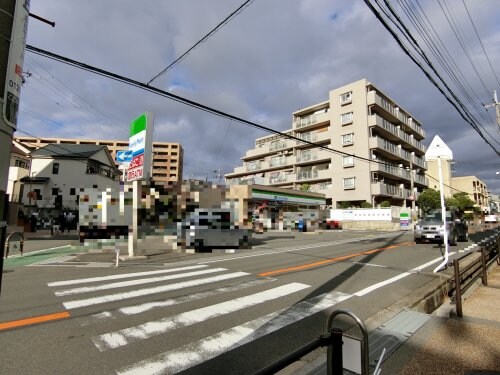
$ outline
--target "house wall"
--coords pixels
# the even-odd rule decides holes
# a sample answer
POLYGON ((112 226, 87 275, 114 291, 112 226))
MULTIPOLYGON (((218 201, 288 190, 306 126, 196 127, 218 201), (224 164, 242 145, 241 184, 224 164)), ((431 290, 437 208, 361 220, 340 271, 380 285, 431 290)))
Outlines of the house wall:
MULTIPOLYGON (((28 186, 23 189, 27 192, 31 190, 39 189, 42 196, 37 198, 36 202, 32 200, 31 204, 41 208, 55 208, 55 200, 57 195, 53 194, 53 189, 58 188, 58 194, 62 196, 62 202, 63 208, 74 210, 78 209, 78 203, 77 198, 80 188, 94 187, 101 190, 109 187, 119 189, 119 182, 100 174, 93 174, 87 173, 87 163, 85 160, 65 159, 38 159, 34 158, 32 162, 32 167, 31 169, 33 178, 46 177, 50 179, 44 183, 35 183, 31 184, 27 183, 28 186), (57 174, 53 173, 53 163, 59 163, 59 170, 57 174)), ((25 205, 29 205, 29 200, 25 193, 21 200, 25 205)))

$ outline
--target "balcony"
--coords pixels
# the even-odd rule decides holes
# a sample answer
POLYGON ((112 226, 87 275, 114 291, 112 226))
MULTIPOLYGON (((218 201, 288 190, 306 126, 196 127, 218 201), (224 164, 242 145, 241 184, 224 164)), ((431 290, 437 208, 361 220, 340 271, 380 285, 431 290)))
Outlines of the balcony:
POLYGON ((281 174, 280 172, 280 174, 276 176, 272 176, 268 179, 268 183, 271 184, 278 184, 282 183, 293 182, 294 180, 295 175, 293 174, 281 174))
POLYGON ((384 98, 377 93, 377 92, 373 90, 367 93, 367 106, 375 105, 381 109, 380 114, 384 118, 394 123, 399 123, 400 121, 398 116, 399 112, 394 105, 384 98))
POLYGON ((384 139, 379 137, 370 137, 369 140, 369 145, 370 149, 377 149, 384 150, 387 154, 393 158, 396 157, 397 159, 401 159, 401 149, 396 145, 395 144, 384 139))
POLYGON ((297 172, 297 181, 311 180, 322 179, 331 179, 331 171, 328 169, 324 169, 320 170, 311 170, 301 171, 297 172))
MULTIPOLYGON (((319 132, 297 133, 296 137, 308 142, 318 143, 320 144, 322 143, 331 141, 331 138, 328 131, 321 131, 323 132, 319 132)), ((294 141, 296 142, 296 146, 307 146, 310 144, 300 141, 294 141)))
POLYGON ((415 156, 413 156, 413 161, 412 159, 413 164, 418 166, 424 169, 427 169, 427 165, 426 161, 422 158, 415 156))
POLYGON ((429 185, 428 183, 428 179, 424 176, 417 174, 416 173, 414 182, 420 184, 427 186, 429 185))
POLYGON ((395 140, 400 140, 400 132, 397 126, 386 120, 378 115, 375 114, 368 117, 368 126, 376 126, 381 129, 383 133, 387 136, 385 137, 395 140))
POLYGON ((377 195, 388 196, 396 198, 403 198, 403 189, 402 189, 398 186, 389 184, 381 183, 372 183, 371 186, 371 190, 373 195, 377 195))
POLYGON ((302 163, 309 163, 319 161, 330 161, 333 154, 325 150, 315 150, 308 152, 299 154, 296 158, 296 162, 297 164, 302 163))
POLYGON ((314 128, 318 126, 330 122, 329 112, 324 113, 312 114, 308 116, 294 118, 293 127, 295 129, 303 129, 314 128))

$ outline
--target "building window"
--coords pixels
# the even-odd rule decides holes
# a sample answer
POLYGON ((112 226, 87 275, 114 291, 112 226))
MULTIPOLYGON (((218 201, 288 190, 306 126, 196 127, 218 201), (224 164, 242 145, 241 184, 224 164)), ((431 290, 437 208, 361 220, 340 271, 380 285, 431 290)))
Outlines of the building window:
POLYGON ((52 188, 52 194, 53 196, 57 196, 59 193, 59 189, 57 188, 52 188))
POLYGON ((349 113, 345 113, 341 114, 340 119, 342 125, 344 125, 349 124, 353 122, 353 112, 347 112, 349 113))
POLYGON ((352 156, 343 156, 342 160, 342 164, 344 168, 349 167, 353 167, 354 165, 354 157, 352 156))
POLYGON ((348 178, 344 178, 343 181, 343 187, 345 190, 350 189, 355 189, 355 177, 352 177, 348 178))
POLYGON ((52 168, 53 166, 52 170, 52 174, 58 174, 59 170, 59 163, 53 163, 52 168))
POLYGON ((342 140, 341 138, 342 144, 343 145, 349 145, 353 144, 353 139, 354 133, 350 133, 342 135, 342 140))
POLYGON ((41 190, 39 189, 35 189, 32 191, 34 191, 36 196, 36 200, 42 200, 41 190))
POLYGON ((352 91, 345 93, 340 95, 340 104, 343 105, 348 104, 352 102, 352 91))
POLYGON ((76 195, 76 193, 75 188, 70 188, 70 195, 76 195))
POLYGON ((17 159, 15 159, 15 167, 19 167, 25 169, 29 169, 28 163, 24 161, 17 159))

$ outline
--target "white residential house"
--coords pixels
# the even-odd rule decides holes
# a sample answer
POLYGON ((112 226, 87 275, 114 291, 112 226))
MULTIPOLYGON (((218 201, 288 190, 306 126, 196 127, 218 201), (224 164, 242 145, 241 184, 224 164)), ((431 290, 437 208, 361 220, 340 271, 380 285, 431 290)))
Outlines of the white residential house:
POLYGON ((51 144, 30 153, 32 161, 29 175, 21 179, 24 184, 24 194, 22 194, 22 202, 27 209, 25 213, 38 212, 51 213, 51 211, 70 210, 78 210, 78 199, 80 188, 94 188, 103 190, 109 187, 119 189, 120 172, 116 167, 111 155, 106 146, 102 145, 64 144, 51 144))
POLYGON ((12 142, 8 177, 7 192, 9 196, 9 202, 20 202, 21 186, 22 186, 21 179, 29 174, 30 156, 31 150, 23 145, 15 141, 12 142))

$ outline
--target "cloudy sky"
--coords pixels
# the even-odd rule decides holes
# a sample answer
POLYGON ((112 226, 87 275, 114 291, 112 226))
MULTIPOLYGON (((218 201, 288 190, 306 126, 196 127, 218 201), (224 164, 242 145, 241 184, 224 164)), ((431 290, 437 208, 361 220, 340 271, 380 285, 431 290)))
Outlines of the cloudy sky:
MULTIPOLYGON (((486 183, 490 191, 500 195, 500 160, 495 152, 446 100, 407 56, 362 1, 300 0, 255 0, 227 24, 151 85, 156 87, 277 130, 290 129, 293 111, 327 99, 329 90, 362 78, 367 78, 422 122, 427 133, 426 146, 437 133, 454 152, 456 176, 475 175, 486 183)), ((27 52, 24 69, 32 74, 23 87, 17 134, 22 135, 82 138, 127 139, 129 122, 147 109, 155 114, 154 140, 181 143, 185 150, 184 178, 214 178, 214 170, 228 173, 241 164, 240 157, 254 145, 255 138, 267 134, 223 118, 197 110, 127 85, 27 52)), ((153 0, 143 1, 105 0, 32 0, 30 11, 57 23, 55 28, 30 18, 28 32, 28 44, 146 83, 242 4, 244 0, 153 0)), ((481 110, 481 104, 491 103, 494 89, 500 93, 500 84, 487 60, 461 0, 413 0, 409 1, 391 1, 396 11, 405 17, 400 4, 411 3, 416 10, 419 5, 441 41, 440 52, 459 74, 458 82, 466 88, 469 98, 465 98, 435 60, 436 67, 475 117, 483 134, 496 149, 500 151, 500 132, 495 124, 494 110, 481 110), (457 28, 455 32, 462 37, 463 49, 445 17, 442 8, 457 28)), ((496 75, 500 78, 500 8, 496 0, 464 0, 496 75)), ((420 42, 418 34, 407 18, 402 18, 420 42)))

